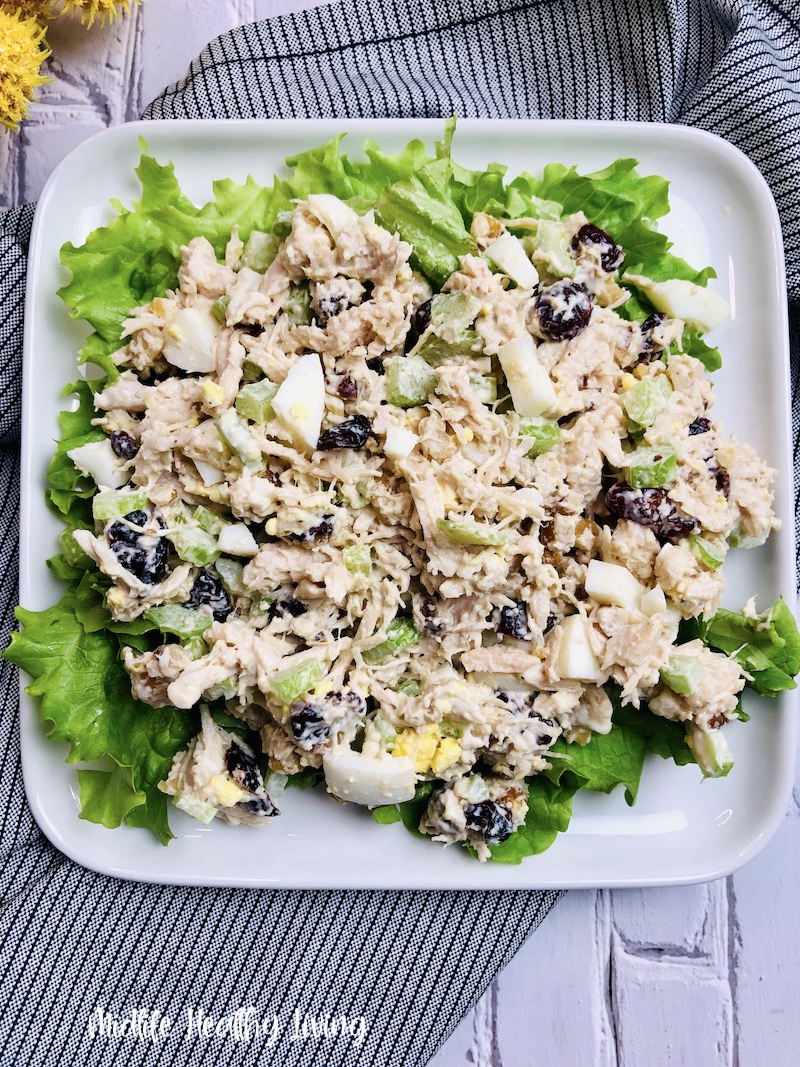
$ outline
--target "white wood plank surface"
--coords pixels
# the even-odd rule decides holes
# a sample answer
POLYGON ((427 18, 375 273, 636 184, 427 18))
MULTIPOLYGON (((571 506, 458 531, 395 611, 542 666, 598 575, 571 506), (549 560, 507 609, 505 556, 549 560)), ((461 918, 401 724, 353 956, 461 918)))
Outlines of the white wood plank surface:
MULTIPOLYGON (((743 870, 731 878, 705 886, 646 891, 578 892, 567 894, 430 1063, 433 1067, 793 1067, 800 1062, 800 811, 799 790, 775 840, 743 870)), ((48 68, 55 81, 45 87, 19 134, 0 136, 0 204, 9 205, 35 199, 50 172, 71 148, 105 126, 133 119, 164 86, 178 79, 209 39, 235 25, 314 4, 295 0, 148 0, 122 21, 89 31, 61 19, 49 30, 54 54, 48 68)), ((364 1067, 400 1067, 394 1064, 371 1064, 364 1067)))

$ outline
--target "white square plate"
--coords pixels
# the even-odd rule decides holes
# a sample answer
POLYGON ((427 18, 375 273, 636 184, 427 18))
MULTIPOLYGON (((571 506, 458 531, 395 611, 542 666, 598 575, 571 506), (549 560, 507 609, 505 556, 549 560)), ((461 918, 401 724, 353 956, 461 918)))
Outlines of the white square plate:
MULTIPOLYGON (((376 826, 367 811, 338 805, 311 791, 289 790, 282 800, 283 815, 258 832, 249 827, 203 826, 174 810, 170 817, 177 839, 164 849, 145 831, 124 827, 114 831, 80 820, 76 771, 63 763, 66 747, 47 742, 31 698, 22 698, 22 735, 25 785, 38 824, 57 847, 82 865, 116 876, 154 882, 227 886, 464 889, 661 885, 708 880, 731 872, 759 851, 776 830, 790 795, 795 749, 794 694, 765 702, 748 693, 743 703, 753 720, 727 728, 737 763, 727 779, 703 782, 698 768, 648 758, 636 807, 627 808, 620 788, 612 795, 588 794, 576 796, 572 825, 547 852, 514 866, 478 863, 461 850, 416 839, 400 825, 376 826)), ((453 149, 461 164, 482 168, 495 159, 510 166, 509 176, 524 169, 539 173, 547 162, 561 162, 590 172, 626 155, 639 159, 642 171, 670 178, 672 211, 663 225, 679 253, 699 267, 712 264, 720 277, 711 285, 731 302, 732 318, 713 335, 725 358, 716 382, 717 408, 728 430, 751 442, 778 471, 776 505, 784 527, 759 551, 732 554, 725 605, 737 609, 753 593, 763 609, 781 593, 793 606, 795 573, 792 512, 788 350, 783 252, 777 213, 768 188, 753 164, 725 141, 685 127, 640 124, 465 120, 459 123, 453 149)), ((208 201, 215 178, 270 180, 286 157, 349 130, 344 150, 357 154, 365 137, 374 138, 385 150, 396 150, 415 136, 431 143, 443 133, 441 120, 317 120, 224 122, 182 121, 134 123, 108 130, 77 147, 52 176, 39 203, 31 246, 26 313, 22 487, 21 602, 33 610, 51 605, 61 594, 43 561, 57 551, 59 524, 44 504, 45 473, 57 427, 61 387, 75 376, 75 353, 85 337, 85 326, 71 321, 55 292, 67 279, 58 251, 67 240, 78 243, 111 217, 110 197, 128 204, 140 194, 135 174, 140 135, 160 162, 173 161, 183 190, 197 203, 208 201)))

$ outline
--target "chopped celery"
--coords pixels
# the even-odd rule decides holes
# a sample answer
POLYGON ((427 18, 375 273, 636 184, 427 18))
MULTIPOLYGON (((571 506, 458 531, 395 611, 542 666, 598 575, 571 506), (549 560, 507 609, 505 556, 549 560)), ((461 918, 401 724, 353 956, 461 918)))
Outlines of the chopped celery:
POLYGON ((193 638, 200 637, 213 623, 213 617, 206 612, 188 609, 178 604, 165 604, 150 608, 145 613, 145 618, 154 623, 164 633, 173 634, 179 637, 193 638))
POLYGON ((632 488, 651 488, 664 486, 674 479, 677 471, 677 460, 674 448, 670 445, 664 444, 657 447, 642 446, 626 455, 624 469, 625 479, 632 488))
POLYGON ((438 375, 433 371, 425 360, 417 356, 408 357, 396 356, 385 361, 385 379, 386 398, 388 402, 402 408, 407 408, 424 405, 438 383, 438 375))
POLYGON ((262 273, 266 271, 274 259, 277 253, 277 242, 272 235, 255 230, 250 235, 245 245, 242 255, 242 266, 262 273))
POLYGON ((419 683, 416 680, 410 679, 403 682, 396 687, 396 692, 409 696, 418 696, 420 691, 419 683))
POLYGON ((438 727, 441 736, 456 739, 460 739, 464 733, 464 725, 448 720, 442 720, 438 727))
POLYGON ((450 340, 452 344, 455 339, 472 325, 481 307, 481 302, 476 296, 463 292, 452 294, 439 293, 432 298, 430 323, 433 331, 436 335, 444 340, 450 340))
POLYGON ((292 227, 293 210, 282 211, 277 214, 274 222, 272 231, 274 236, 279 239, 285 239, 291 233, 292 227))
POLYGON ((204 693, 207 700, 230 699, 237 695, 237 679, 235 675, 230 677, 208 688, 204 693))
POLYGON ((463 330, 453 342, 446 341, 433 333, 426 337, 417 350, 417 354, 432 366, 457 356, 472 356, 479 355, 483 350, 483 339, 475 330, 463 330))
POLYGON ((506 541, 506 534, 490 526, 482 525, 473 521, 437 519, 436 526, 453 543, 463 545, 486 546, 503 546, 506 541))
POLYGON ((367 506, 370 502, 370 495, 372 486, 374 479, 369 478, 358 481, 355 485, 351 484, 338 486, 338 497, 354 510, 361 510, 367 506))
POLYGON ((267 681, 268 688, 276 698, 284 703, 289 704, 321 681, 324 675, 323 669, 319 661, 314 658, 308 658, 294 666, 271 674, 267 681))
POLYGON ((209 649, 202 637, 191 637, 186 641, 182 641, 183 650, 189 658, 191 660, 201 659, 208 654, 209 649))
POLYGON ((280 387, 269 379, 265 378, 257 382, 247 385, 240 390, 235 401, 235 409, 238 414, 258 424, 262 424, 274 418, 275 414, 272 405, 272 400, 280 387))
POLYGON ((482 303, 475 297, 464 292, 452 294, 438 294, 432 298, 430 327, 416 353, 429 363, 434 365, 446 359, 456 356, 471 356, 483 351, 483 339, 476 331, 470 328, 480 309, 482 303))
POLYGON ((216 536, 196 525, 187 524, 176 527, 167 535, 180 559, 199 567, 204 567, 213 563, 219 554, 216 536))
POLYGON ((226 318, 227 308, 231 298, 230 294, 226 294, 213 303, 211 310, 212 314, 217 321, 224 325, 226 322, 226 318))
POLYGON ((533 458, 540 456, 551 449, 561 439, 561 431, 557 422, 548 420, 535 416, 521 418, 519 431, 520 435, 531 441, 530 446, 526 455, 533 458))
POLYGON ((667 407, 673 389, 665 373, 639 381, 622 395, 622 404, 631 422, 637 426, 645 428, 651 426, 659 414, 667 407))
POLYGON ((699 535, 695 534, 690 534, 688 539, 691 550, 700 562, 709 569, 716 569, 723 564, 725 556, 724 552, 721 552, 718 547, 699 535))
POLYGON ((421 636, 414 627, 410 619, 398 616, 391 622, 386 631, 387 637, 385 641, 363 653, 364 662, 370 665, 377 665, 396 653, 401 652, 417 643, 421 636))
POLYGON ((687 723, 686 742, 695 755, 696 760, 701 769, 704 776, 716 778, 727 776, 734 764, 733 755, 720 729, 707 732, 702 730, 691 723, 687 723))
POLYGON ((660 674, 663 682, 674 692, 680 695, 685 695, 693 693, 699 685, 703 670, 699 661, 696 657, 683 655, 673 655, 665 667, 661 668, 660 674))
POLYGON ((372 569, 371 558, 371 546, 364 544, 355 544, 346 547, 343 551, 342 556, 346 569, 352 573, 366 575, 370 575, 372 569))
POLYGON ((244 565, 240 562, 221 557, 215 561, 214 566, 228 592, 234 595, 249 595, 242 577, 244 565))
POLYGON ((274 598, 267 595, 257 594, 252 594, 251 599, 250 610, 251 614, 267 614, 271 606, 274 602, 274 598))
POLYGON ((566 228, 562 222, 555 220, 540 219, 535 238, 535 251, 533 257, 535 263, 543 265, 549 272, 558 277, 573 277, 576 269, 576 263, 572 255, 566 228))
POLYGON ((300 284, 292 286, 286 304, 286 311, 289 327, 310 325, 312 321, 311 298, 307 281, 300 284))
POLYGON ((146 491, 115 490, 109 489, 97 493, 92 500, 92 508, 94 519, 100 522, 104 522, 121 517, 134 511, 146 509, 148 502, 146 491))
POLYGON ((218 535, 224 524, 224 520, 215 512, 201 505, 195 509, 193 516, 193 521, 203 530, 214 535, 218 535))
POLYGON ((236 452, 244 467, 254 474, 262 473, 266 468, 259 446, 251 434, 248 425, 237 414, 233 409, 228 409, 214 421, 220 434, 229 446, 236 452))
POLYGON ((469 380, 471 386, 478 396, 479 400, 484 404, 490 405, 496 402, 498 397, 497 380, 494 376, 471 376, 469 380))

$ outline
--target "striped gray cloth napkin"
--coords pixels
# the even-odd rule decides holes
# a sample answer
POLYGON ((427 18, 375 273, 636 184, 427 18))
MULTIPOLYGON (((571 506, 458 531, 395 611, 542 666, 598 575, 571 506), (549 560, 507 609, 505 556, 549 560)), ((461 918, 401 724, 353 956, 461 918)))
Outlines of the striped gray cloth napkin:
MULTIPOLYGON (((271 1064, 340 1067, 422 1067, 554 903, 556 893, 279 892, 174 888, 118 882, 82 869, 53 849, 35 826, 24 799, 19 762, 16 671, 1 663, 3 713, 0 719, 0 861, 2 865, 0 1062, 4 1065, 118 1064, 231 1065, 271 1064), (185 1038, 187 1008, 203 1007, 214 1020, 249 1005, 262 1017, 278 1014, 277 1030, 234 1035, 185 1038), (132 1021, 140 1036, 92 1036, 91 1020, 98 1006, 124 1020, 143 1007, 181 1021, 164 1040, 149 1037, 152 1017, 132 1021), (291 1040, 295 1013, 345 1015, 353 1023, 345 1036, 291 1040)), ((504 116, 648 120, 687 123, 720 133, 752 156, 772 186, 783 219, 792 303, 793 361, 800 359, 800 34, 795 0, 561 0, 439 0, 349 0, 338 5, 242 27, 210 43, 185 78, 149 106, 146 118, 377 116, 504 116)), ((20 354, 25 261, 32 209, 23 207, 0 218, 0 521, 3 644, 13 624, 16 576, 20 354)), ((794 386, 795 441, 800 433, 800 399, 794 386)), ((546 960, 548 981, 558 982, 558 962, 546 960)))

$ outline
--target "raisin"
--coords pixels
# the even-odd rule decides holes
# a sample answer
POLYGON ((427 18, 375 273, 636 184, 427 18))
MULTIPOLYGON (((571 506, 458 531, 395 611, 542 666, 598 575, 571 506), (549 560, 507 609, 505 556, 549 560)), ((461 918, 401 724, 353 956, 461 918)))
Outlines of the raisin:
POLYGON ((542 289, 536 298, 531 323, 534 332, 546 341, 565 341, 573 338, 582 332, 589 323, 592 310, 590 294, 584 285, 574 282, 560 281, 542 289))
POLYGON ((296 598, 289 598, 285 600, 273 602, 270 606, 268 615, 270 619, 282 617, 287 614, 294 618, 296 618, 306 613, 308 609, 306 605, 296 598))
POLYGON ((513 821, 511 811, 504 805, 494 800, 485 800, 476 804, 467 804, 464 809, 467 829, 471 830, 481 835, 487 844, 500 844, 509 838, 513 832, 513 821))
POLYGON ((524 602, 517 601, 514 607, 501 607, 500 612, 497 633, 522 640, 530 640, 531 634, 528 623, 528 617, 527 608, 524 602))
POLYGON ((233 606, 229 595, 218 576, 208 570, 201 570, 196 577, 189 596, 184 606, 193 610, 203 605, 209 605, 212 609, 214 621, 224 622, 233 611, 233 606))
POLYGON ((432 298, 419 305, 414 309, 411 319, 411 327, 418 337, 422 335, 428 327, 431 320, 432 298))
POLYGON ((323 451, 346 448, 359 449, 365 445, 370 435, 371 429, 371 422, 366 416, 358 414, 344 421, 336 426, 323 431, 318 440, 317 449, 323 451))
POLYGON ((662 537, 669 538, 681 537, 696 529, 697 523, 695 519, 682 515, 669 497, 666 489, 659 487, 653 488, 635 489, 622 482, 617 482, 606 493, 605 504, 613 514, 649 528, 662 537))
POLYGON ((710 431, 711 427, 711 423, 709 419, 702 417, 698 417, 689 425, 688 430, 689 436, 692 436, 706 433, 710 431))
POLYGON ((585 223, 577 232, 573 238, 572 245, 573 250, 580 253, 583 248, 593 245, 597 246, 599 253, 600 264, 604 272, 611 274, 616 272, 622 265, 624 261, 624 254, 607 232, 590 223, 585 223))
POLYGON ((328 739, 332 726, 324 720, 322 709, 314 704, 303 704, 289 716, 288 724, 295 742, 299 747, 308 750, 328 739))
POLYGON ((137 455, 140 445, 133 436, 126 432, 121 430, 114 430, 110 436, 110 441, 112 450, 117 457, 126 460, 131 460, 137 455))
POLYGON ((347 401, 352 401, 357 399, 358 395, 358 388, 357 384, 349 375, 345 375, 339 382, 337 388, 337 393, 340 398, 347 401))

